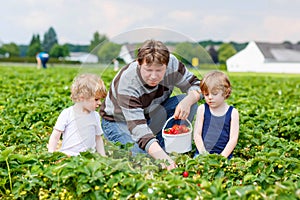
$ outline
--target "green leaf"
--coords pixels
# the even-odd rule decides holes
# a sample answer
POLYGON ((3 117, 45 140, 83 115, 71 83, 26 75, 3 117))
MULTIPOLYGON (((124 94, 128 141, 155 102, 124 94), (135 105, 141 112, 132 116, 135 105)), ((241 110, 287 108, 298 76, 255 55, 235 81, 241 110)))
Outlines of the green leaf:
POLYGON ((12 146, 8 147, 4 150, 1 152, 1 154, 2 158, 6 160, 9 156, 16 148, 16 146, 12 146))
POLYGON ((251 174, 246 174, 243 178, 243 182, 247 183, 248 181, 252 182, 256 179, 257 175, 251 174))

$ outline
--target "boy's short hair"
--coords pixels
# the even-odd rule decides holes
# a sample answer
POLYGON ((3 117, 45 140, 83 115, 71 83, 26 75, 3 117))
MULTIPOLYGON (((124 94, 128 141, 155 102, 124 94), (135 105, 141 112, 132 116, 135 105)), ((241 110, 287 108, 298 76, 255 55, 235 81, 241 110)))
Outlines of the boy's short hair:
POLYGON ((170 54, 169 50, 168 49, 161 41, 151 40, 146 40, 140 48, 138 49, 137 60, 140 66, 144 61, 147 65, 150 65, 154 63, 157 64, 168 65, 170 54))
POLYGON ((98 76, 94 74, 88 73, 84 73, 86 74, 81 74, 74 78, 73 83, 71 87, 71 98, 73 102, 77 102, 80 101, 80 98, 89 98, 93 97, 101 99, 106 97, 107 92, 106 91, 105 85, 102 79, 98 76))
POLYGON ((225 98, 226 100, 231 94, 231 84, 229 79, 227 75, 224 73, 220 71, 214 70, 216 71, 212 71, 206 74, 200 82, 200 89, 203 95, 210 93, 207 91, 210 90, 219 90, 223 91, 223 95, 225 98))

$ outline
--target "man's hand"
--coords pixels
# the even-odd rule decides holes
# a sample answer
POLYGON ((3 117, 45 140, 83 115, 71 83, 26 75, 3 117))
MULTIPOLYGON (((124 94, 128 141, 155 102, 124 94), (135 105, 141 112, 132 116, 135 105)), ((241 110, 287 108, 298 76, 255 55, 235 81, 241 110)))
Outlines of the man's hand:
POLYGON ((175 110, 174 114, 174 118, 177 119, 186 120, 188 117, 190 113, 190 111, 191 105, 188 104, 184 98, 181 102, 179 102, 175 110))
POLYGON ((175 162, 169 156, 161 147, 157 142, 153 142, 150 146, 148 152, 148 154, 154 158, 154 159, 161 160, 165 162, 168 162, 170 165, 167 166, 165 163, 161 163, 162 168, 165 169, 170 170, 176 168, 177 166, 175 162))
POLYGON ((177 166, 175 162, 173 162, 169 165, 164 164, 166 163, 161 163, 162 169, 167 169, 168 171, 173 169, 176 168, 177 168, 177 166))
POLYGON ((186 97, 179 102, 175 110, 174 114, 174 118, 177 119, 186 120, 188 117, 190 113, 191 106, 196 103, 196 102, 200 100, 200 93, 196 92, 198 91, 192 90, 194 91, 189 91, 186 97))

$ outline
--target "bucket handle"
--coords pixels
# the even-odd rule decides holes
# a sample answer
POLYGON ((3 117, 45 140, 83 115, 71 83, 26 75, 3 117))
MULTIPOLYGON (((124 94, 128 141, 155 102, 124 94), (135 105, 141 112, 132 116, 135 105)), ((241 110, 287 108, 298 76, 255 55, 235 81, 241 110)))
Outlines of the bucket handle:
MULTIPOLYGON (((174 119, 174 116, 171 116, 165 123, 162 130, 162 134, 164 134, 164 131, 166 126, 170 120, 174 119)), ((189 125, 189 126, 191 129, 192 132, 192 126, 191 122, 187 119, 184 121, 187 121, 189 125)))

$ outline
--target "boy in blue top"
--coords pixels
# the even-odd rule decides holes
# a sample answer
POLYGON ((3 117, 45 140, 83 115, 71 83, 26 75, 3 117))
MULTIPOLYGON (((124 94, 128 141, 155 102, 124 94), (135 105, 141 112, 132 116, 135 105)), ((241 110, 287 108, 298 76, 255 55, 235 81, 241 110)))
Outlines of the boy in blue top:
POLYGON ((37 64, 37 68, 39 69, 41 68, 41 64, 45 70, 47 68, 46 63, 48 62, 49 58, 49 54, 45 52, 41 52, 36 55, 37 64))
POLYGON ((231 85, 228 77, 223 72, 217 71, 212 71, 204 76, 200 83, 200 87, 201 91, 204 96, 206 103, 201 105, 198 107, 194 130, 194 140, 197 148, 195 156, 208 152, 209 153, 215 153, 220 154, 225 157, 230 159, 232 157, 232 153, 236 145, 238 140, 239 130, 239 115, 237 110, 231 106, 230 106, 224 101, 231 95, 231 85))

